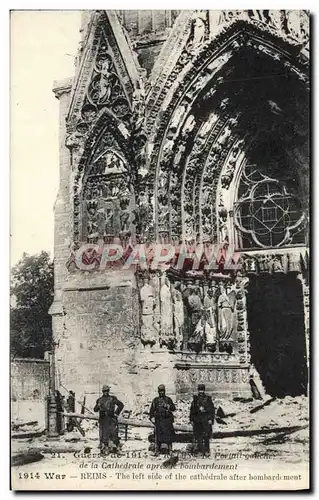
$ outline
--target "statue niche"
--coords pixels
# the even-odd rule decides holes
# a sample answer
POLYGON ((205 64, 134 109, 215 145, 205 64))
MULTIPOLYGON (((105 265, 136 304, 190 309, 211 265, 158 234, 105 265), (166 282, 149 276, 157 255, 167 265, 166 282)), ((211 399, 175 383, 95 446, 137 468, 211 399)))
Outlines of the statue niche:
POLYGON ((236 340, 236 292, 233 285, 229 283, 224 284, 224 280, 216 279, 202 281, 198 279, 194 280, 190 280, 186 283, 180 282, 175 282, 172 286, 174 290, 178 290, 184 303, 183 312, 183 321, 179 329, 175 332, 175 336, 183 339, 182 343, 183 349, 195 352, 226 353, 231 354, 234 352, 236 340))
POLYGON ((237 315, 241 305, 238 283, 230 283, 230 277, 217 274, 210 278, 177 277, 164 272, 157 275, 158 285, 155 286, 154 278, 142 279, 140 287, 141 319, 141 341, 143 345, 156 346, 168 349, 173 352, 186 351, 197 353, 205 353, 234 355, 238 354, 237 315), (160 313, 157 321, 157 308, 160 313), (237 299, 239 300, 237 308, 237 299))
POLYGON ((144 277, 140 291, 141 317, 141 328, 140 332, 141 336, 141 341, 143 345, 151 347, 157 343, 158 339, 158 333, 155 324, 155 310, 156 306, 155 289, 151 286, 149 277, 144 277))
POLYGON ((180 351, 183 347, 183 339, 184 317, 184 308, 183 297, 181 291, 181 287, 179 282, 172 283, 172 292, 173 312, 173 316, 174 334, 176 341, 176 349, 180 351))
POLYGON ((235 317, 234 310, 235 312, 236 295, 235 291, 231 290, 229 286, 226 288, 224 284, 221 282, 219 286, 220 292, 217 305, 218 307, 218 325, 220 345, 221 350, 225 350, 228 352, 231 348, 231 342, 233 339, 233 335, 235 327, 235 317))
POLYGON ((91 243, 97 243, 98 241, 111 242, 114 237, 125 237, 131 234, 132 226, 131 215, 133 211, 134 199, 134 193, 131 185, 129 173, 124 160, 117 152, 108 150, 101 154, 93 164, 92 168, 87 178, 84 190, 83 213, 83 239, 91 243))
POLYGON ((161 310, 160 337, 160 347, 165 346, 172 349, 175 347, 176 341, 174 337, 173 320, 173 304, 170 283, 167 277, 164 274, 161 278, 160 298, 161 310))

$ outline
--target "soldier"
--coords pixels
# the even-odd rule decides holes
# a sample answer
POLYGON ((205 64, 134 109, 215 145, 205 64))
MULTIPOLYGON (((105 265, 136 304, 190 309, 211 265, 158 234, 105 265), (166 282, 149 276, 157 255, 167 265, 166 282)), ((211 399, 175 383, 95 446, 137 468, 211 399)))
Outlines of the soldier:
POLYGON ((117 419, 124 407, 123 403, 116 398, 116 397, 109 394, 111 388, 107 385, 103 385, 102 390, 102 395, 96 402, 94 409, 95 412, 99 411, 99 434, 101 454, 105 454, 108 451, 116 451, 119 443, 118 432, 118 424, 117 419))
POLYGON ((195 445, 195 453, 199 452, 206 456, 210 455, 209 441, 212 436, 212 426, 214 421, 215 409, 211 397, 205 394, 205 384, 198 384, 198 395, 194 395, 190 410, 190 420, 193 426, 193 430, 195 445))
POLYGON ((150 410, 150 419, 155 427, 155 454, 159 454, 160 452, 165 450, 170 454, 172 450, 172 444, 174 436, 174 430, 173 426, 174 418, 173 413, 176 409, 176 408, 173 402, 165 393, 165 385, 158 385, 158 392, 159 396, 154 398, 150 410))

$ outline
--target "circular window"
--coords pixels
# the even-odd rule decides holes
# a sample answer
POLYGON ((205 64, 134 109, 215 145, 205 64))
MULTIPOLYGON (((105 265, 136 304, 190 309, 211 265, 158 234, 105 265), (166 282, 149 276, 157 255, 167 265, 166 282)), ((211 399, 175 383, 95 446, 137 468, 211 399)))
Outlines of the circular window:
MULTIPOLYGON (((264 247, 278 247, 284 245, 304 243, 304 234, 305 218, 299 200, 295 195, 288 192, 284 184, 274 179, 267 178, 260 174, 259 180, 252 180, 245 177, 244 182, 246 186, 244 193, 235 205, 235 224, 239 232, 240 248, 264 247)), ((243 186, 240 186, 239 192, 243 192, 243 186)))

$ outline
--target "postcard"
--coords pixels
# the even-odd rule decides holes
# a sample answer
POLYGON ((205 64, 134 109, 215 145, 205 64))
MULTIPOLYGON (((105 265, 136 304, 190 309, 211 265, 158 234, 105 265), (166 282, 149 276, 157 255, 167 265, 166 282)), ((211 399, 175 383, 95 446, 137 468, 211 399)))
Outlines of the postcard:
POLYGON ((310 12, 303 10, 143 10, 15 11, 11 11, 11 335, 11 489, 16 490, 309 490, 309 246, 310 12))

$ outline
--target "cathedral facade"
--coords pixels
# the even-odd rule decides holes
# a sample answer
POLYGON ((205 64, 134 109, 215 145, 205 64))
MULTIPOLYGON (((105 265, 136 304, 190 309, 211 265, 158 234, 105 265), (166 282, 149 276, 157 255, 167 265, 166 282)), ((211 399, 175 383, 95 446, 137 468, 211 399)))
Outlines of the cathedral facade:
POLYGON ((305 11, 126 11, 85 11, 82 16, 81 35, 74 78, 55 84, 54 92, 60 103, 60 185, 55 207, 55 296, 52 310, 57 382, 72 390, 95 394, 103 383, 108 383, 123 400, 148 400, 161 382, 178 398, 192 394, 199 382, 205 383, 208 392, 229 395, 249 393, 252 376, 263 392, 275 396, 307 394, 309 325, 308 250, 309 198, 309 14, 305 11))

